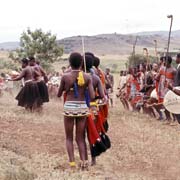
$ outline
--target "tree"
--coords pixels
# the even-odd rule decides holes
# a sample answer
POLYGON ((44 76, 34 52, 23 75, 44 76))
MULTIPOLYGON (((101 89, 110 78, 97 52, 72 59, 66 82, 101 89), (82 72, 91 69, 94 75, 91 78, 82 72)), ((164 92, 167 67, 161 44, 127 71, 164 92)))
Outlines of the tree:
MULTIPOLYGON (((63 53, 63 48, 59 46, 56 40, 57 40, 55 35, 52 35, 51 32, 47 32, 45 33, 40 29, 36 29, 35 31, 31 31, 29 27, 26 32, 23 32, 20 38, 20 48, 16 50, 16 56, 18 56, 19 59, 26 57, 33 56, 35 56, 38 61, 40 61, 41 64, 44 68, 49 69, 52 63, 59 60, 63 53)), ((16 60, 17 58, 17 57, 15 58, 16 60)))

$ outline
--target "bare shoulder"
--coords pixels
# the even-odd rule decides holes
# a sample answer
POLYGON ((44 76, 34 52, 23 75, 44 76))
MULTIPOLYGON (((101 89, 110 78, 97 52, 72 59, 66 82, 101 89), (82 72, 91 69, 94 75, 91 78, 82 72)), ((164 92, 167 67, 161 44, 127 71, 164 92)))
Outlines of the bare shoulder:
POLYGON ((32 66, 32 68, 36 70, 40 70, 40 68, 36 66, 32 66))
POLYGON ((98 75, 94 74, 93 73, 92 78, 98 82, 98 81, 101 82, 101 81, 98 75))
POLYGON ((91 75, 90 75, 86 73, 82 74, 84 75, 84 78, 88 80, 89 79, 91 79, 91 75))
POLYGON ((66 72, 68 73, 64 73, 61 78, 61 80, 66 80, 72 78, 72 76, 71 72, 66 72))
POLYGON ((62 75, 61 80, 66 79, 68 76, 69 78, 69 73, 66 73, 62 75))
POLYGON ((28 66, 24 68, 23 68, 22 72, 29 72, 30 71, 30 67, 28 66))

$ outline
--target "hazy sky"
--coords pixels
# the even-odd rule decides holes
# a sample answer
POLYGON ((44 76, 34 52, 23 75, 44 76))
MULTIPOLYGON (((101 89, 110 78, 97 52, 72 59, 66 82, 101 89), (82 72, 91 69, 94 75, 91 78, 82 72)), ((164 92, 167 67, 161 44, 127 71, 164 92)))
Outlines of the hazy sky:
POLYGON ((0 14, 0 42, 11 41, 18 41, 21 33, 29 27, 32 29, 41 28, 45 31, 50 31, 55 34, 60 38, 77 35, 91 35, 105 33, 127 33, 145 31, 168 30, 169 28, 170 20, 165 17, 169 14, 174 14, 173 30, 180 29, 180 7, 179 9, 180 1, 178 0, 128 0, 0 0, 1 7, 0 14))

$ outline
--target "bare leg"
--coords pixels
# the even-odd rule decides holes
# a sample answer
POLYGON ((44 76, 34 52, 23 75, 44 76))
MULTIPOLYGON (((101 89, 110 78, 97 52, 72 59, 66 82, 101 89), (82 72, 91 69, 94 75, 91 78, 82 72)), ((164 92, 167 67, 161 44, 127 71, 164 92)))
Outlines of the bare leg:
POLYGON ((113 98, 110 99, 111 103, 112 108, 113 106, 113 98))
POLYGON ((82 118, 77 118, 76 121, 76 141, 79 149, 80 159, 84 162, 86 159, 87 161, 87 148, 85 140, 85 136, 86 122, 86 117, 82 118))
POLYGON ((127 111, 128 110, 130 110, 128 102, 124 99, 124 102, 126 106, 127 111))
POLYGON ((125 104, 122 98, 120 98, 120 102, 121 102, 124 108, 125 110, 125 107, 126 109, 125 104))
POLYGON ((171 117, 169 111, 168 112, 165 108, 165 112, 166 118, 169 122, 171 119, 171 117))
POLYGON ((92 157, 91 166, 97 165, 96 164, 96 157, 92 157))
POLYGON ((3 94, 1 88, 0 90, 0 98, 3 94))
MULTIPOLYGON (((88 154, 86 140, 85 143, 85 160, 88 161, 88 154)), ((87 127, 85 127, 85 134, 84 138, 86 139, 87 133, 86 129, 87 131, 87 127)))
POLYGON ((149 108, 151 109, 151 114, 152 114, 154 118, 156 118, 155 109, 154 107, 149 108))
POLYGON ((73 138, 73 132, 74 124, 74 120, 73 118, 65 117, 64 118, 64 123, 66 138, 66 146, 69 158, 69 162, 73 162, 75 161, 74 154, 73 138))
POLYGON ((158 120, 163 120, 163 114, 161 110, 163 108, 161 104, 160 106, 155 106, 156 111, 158 112, 159 116, 158 120))

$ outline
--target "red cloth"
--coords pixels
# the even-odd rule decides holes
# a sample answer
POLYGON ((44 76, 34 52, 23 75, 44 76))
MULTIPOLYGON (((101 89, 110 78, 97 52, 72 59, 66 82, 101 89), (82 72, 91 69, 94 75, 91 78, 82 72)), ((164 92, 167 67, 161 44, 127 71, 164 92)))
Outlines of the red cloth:
POLYGON ((93 116, 91 115, 89 115, 87 119, 87 128, 88 132, 87 130, 88 139, 90 144, 91 145, 95 144, 97 140, 100 140, 100 137, 96 128, 95 124, 93 120, 93 116))
POLYGON ((135 79, 132 79, 132 83, 135 84, 136 88, 136 89, 139 93, 140 89, 140 85, 137 78, 133 78, 135 79))
MULTIPOLYGON (((130 82, 130 84, 134 84, 136 88, 136 92, 139 92, 140 90, 140 85, 136 77, 133 77, 130 82)), ((136 96, 132 98, 134 99, 131 100, 131 105, 135 105, 136 103, 142 99, 142 97, 138 95, 134 95, 136 96)))
POLYGON ((135 105, 137 103, 141 100, 142 100, 142 96, 135 96, 131 101, 131 105, 135 105))
POLYGON ((100 110, 98 113, 96 125, 96 130, 97 128, 98 133, 105 133, 105 130, 103 125, 104 121, 104 116, 103 111, 100 110))
POLYGON ((108 115, 108 104, 107 104, 103 106, 104 117, 105 119, 103 120, 107 119, 108 115))
POLYGON ((106 132, 104 128, 104 125, 103 125, 107 117, 108 113, 108 105, 105 105, 101 107, 99 111, 97 117, 96 115, 97 120, 96 124, 93 119, 94 117, 92 113, 88 116, 87 121, 87 130, 89 131, 87 131, 89 143, 92 145, 95 144, 96 141, 101 139, 99 135, 100 133, 104 133, 106 132))
POLYGON ((172 72, 169 72, 165 69, 167 68, 164 68, 160 69, 160 75, 162 75, 166 76, 166 78, 170 79, 174 79, 174 75, 172 70, 172 72))
POLYGON ((158 103, 163 103, 164 99, 159 97, 158 98, 158 103))

